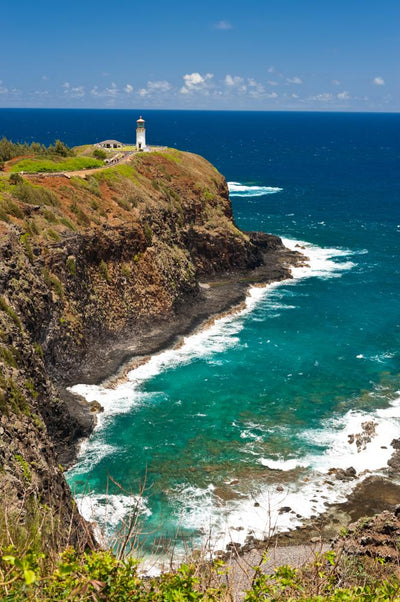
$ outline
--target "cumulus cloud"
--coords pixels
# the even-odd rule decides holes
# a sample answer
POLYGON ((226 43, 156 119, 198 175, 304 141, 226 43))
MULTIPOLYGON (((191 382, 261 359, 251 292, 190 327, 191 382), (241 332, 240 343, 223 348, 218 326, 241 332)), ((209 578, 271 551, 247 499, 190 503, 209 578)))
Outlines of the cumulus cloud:
POLYGON ((62 88, 64 88, 64 94, 67 96, 71 98, 82 98, 86 94, 84 86, 72 86, 69 82, 65 82, 62 84, 62 88))
POLYGON ((159 93, 164 93, 169 91, 172 89, 172 85, 168 81, 164 80, 159 80, 155 81, 148 81, 146 87, 147 88, 141 88, 138 92, 139 96, 144 97, 152 94, 159 93))
POLYGON ((221 30, 229 30, 233 29, 233 25, 229 22, 225 20, 222 20, 214 24, 214 29, 221 30))
POLYGON ((213 74, 209 73, 202 75, 197 72, 195 72, 190 74, 186 74, 183 76, 184 84, 180 90, 181 94, 188 94, 194 92, 201 92, 206 94, 208 93, 208 89, 213 78, 213 74))
POLYGON ((300 85, 301 84, 303 83, 302 79, 300 77, 296 76, 294 76, 294 77, 286 79, 287 83, 296 84, 300 85))
POLYGON ((310 100, 315 100, 321 102, 325 102, 333 100, 333 94, 329 93, 321 93, 310 97, 310 100))
POLYGON ((380 86, 385 85, 385 83, 384 79, 380 76, 376 76, 373 80, 373 84, 376 85, 380 86))
POLYGON ((337 94, 337 98, 341 100, 346 100, 350 99, 350 95, 348 91, 343 91, 337 94))
POLYGON ((113 81, 110 86, 103 89, 101 89, 97 86, 95 86, 91 89, 90 93, 92 96, 99 97, 108 97, 112 99, 114 98, 115 99, 119 92, 119 90, 117 86, 113 81))
POLYGON ((244 81, 243 77, 237 76, 232 76, 229 74, 227 74, 224 79, 224 82, 226 86, 230 87, 234 87, 238 86, 243 85, 244 81))
POLYGON ((128 93, 126 94, 130 94, 132 93, 134 88, 133 87, 131 84, 126 84, 124 88, 124 92, 128 93))
POLYGON ((256 80, 252 78, 248 78, 248 82, 249 92, 250 95, 255 98, 259 97, 263 95, 265 91, 264 87, 261 83, 256 80))

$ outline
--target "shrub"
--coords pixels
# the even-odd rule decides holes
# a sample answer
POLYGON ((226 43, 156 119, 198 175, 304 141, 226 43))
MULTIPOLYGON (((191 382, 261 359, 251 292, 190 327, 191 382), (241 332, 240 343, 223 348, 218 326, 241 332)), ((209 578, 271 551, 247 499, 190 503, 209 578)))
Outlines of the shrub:
POLYGON ((93 152, 93 157, 99 160, 103 160, 106 159, 107 155, 106 151, 102 150, 104 149, 96 148, 93 152))
POLYGON ((107 264, 104 260, 101 260, 100 264, 99 265, 99 271, 102 277, 108 282, 110 282, 110 277, 107 264))
POLYGON ((18 173, 12 173, 9 177, 9 183, 13 185, 15 185, 23 182, 23 180, 22 176, 18 173))
POLYGON ((76 260, 74 256, 71 255, 67 257, 66 263, 66 267, 69 273, 74 277, 76 274, 76 260))

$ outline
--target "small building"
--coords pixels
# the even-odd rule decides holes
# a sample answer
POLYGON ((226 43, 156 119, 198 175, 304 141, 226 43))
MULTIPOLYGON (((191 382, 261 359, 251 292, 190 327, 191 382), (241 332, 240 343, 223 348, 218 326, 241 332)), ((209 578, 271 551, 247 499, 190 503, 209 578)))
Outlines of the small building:
POLYGON ((98 147, 106 149, 114 149, 121 148, 125 145, 124 144, 116 140, 106 140, 96 144, 95 146, 98 147))
POLYGON ((137 120, 136 137, 136 149, 139 151, 143 151, 147 149, 146 144, 146 143, 145 120, 140 116, 141 117, 137 120))

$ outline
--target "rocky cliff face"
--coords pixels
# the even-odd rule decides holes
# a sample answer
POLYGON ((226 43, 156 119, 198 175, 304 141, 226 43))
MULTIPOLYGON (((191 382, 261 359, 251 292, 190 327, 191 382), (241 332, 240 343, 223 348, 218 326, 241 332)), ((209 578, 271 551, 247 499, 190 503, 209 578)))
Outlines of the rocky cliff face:
MULTIPOLYGON (((129 356, 146 352, 168 342, 174 334, 171 324, 176 324, 178 332, 193 326, 192 314, 202 319, 210 309, 192 313, 193 308, 204 305, 206 292, 199 285, 199 279, 238 281, 251 270, 256 279, 271 280, 289 277, 288 264, 299 260, 296 254, 288 252, 276 236, 240 232, 234 224, 225 180, 210 164, 198 156, 174 151, 135 155, 130 162, 81 177, 27 177, 13 185, 4 177, 0 183, 0 497, 6 501, 0 518, 3 528, 14 528, 26 534, 32 525, 44 520, 43 538, 54 548, 63 547, 68 539, 77 546, 91 545, 91 535, 76 512, 60 466, 70 463, 73 444, 92 430, 94 422, 93 414, 65 390, 65 386, 82 381, 91 382, 101 380, 129 356)), ((223 309, 228 301, 221 300, 210 310, 223 309)))

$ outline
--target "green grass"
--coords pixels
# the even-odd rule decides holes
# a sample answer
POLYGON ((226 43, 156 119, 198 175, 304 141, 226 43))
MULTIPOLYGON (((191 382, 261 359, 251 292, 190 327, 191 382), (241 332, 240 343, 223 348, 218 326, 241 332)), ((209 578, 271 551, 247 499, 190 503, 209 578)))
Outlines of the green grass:
POLYGON ((23 159, 12 166, 10 170, 12 172, 39 173, 50 173, 64 171, 71 171, 94 168, 103 166, 103 161, 88 157, 69 157, 62 160, 58 157, 55 161, 48 159, 23 159))

